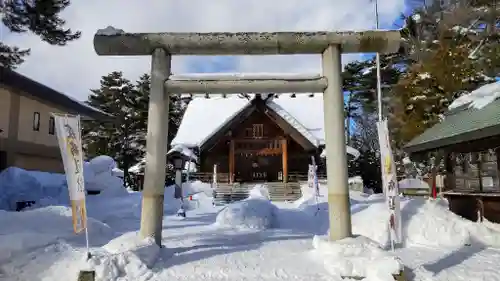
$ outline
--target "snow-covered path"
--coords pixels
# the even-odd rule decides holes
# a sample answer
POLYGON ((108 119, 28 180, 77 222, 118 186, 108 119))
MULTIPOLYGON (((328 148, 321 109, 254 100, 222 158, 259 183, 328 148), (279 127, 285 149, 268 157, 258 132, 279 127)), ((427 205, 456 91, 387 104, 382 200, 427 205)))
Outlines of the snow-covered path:
POLYGON ((489 248, 474 246, 465 246, 461 248, 441 249, 419 246, 409 247, 397 250, 397 255, 402 259, 403 263, 411 269, 409 276, 410 280, 435 281, 496 281, 500 280, 500 276, 498 268, 500 261, 500 250, 495 248, 489 248))
MULTIPOLYGON (((223 227, 214 224, 218 213, 223 207, 212 207, 210 198, 202 198, 198 207, 188 212, 188 217, 184 219, 168 214, 164 217, 163 248, 153 267, 148 269, 145 262, 132 253, 115 246, 106 248, 109 243, 131 235, 139 228, 140 206, 140 194, 136 193, 114 198, 94 198, 89 201, 89 216, 94 219, 89 229, 98 281, 203 280, 340 280, 333 275, 312 244, 313 233, 324 227, 313 228, 314 223, 320 225, 326 221, 323 210, 318 217, 307 216, 293 204, 279 203, 280 217, 292 225, 282 225, 278 228, 259 230, 223 227), (114 247, 119 252, 109 252, 114 247)), ((481 242, 477 241, 471 246, 442 248, 437 246, 452 240, 461 241, 470 235, 477 237, 486 237, 490 232, 470 232, 479 226, 471 222, 461 221, 434 203, 408 201, 403 213, 405 219, 413 222, 406 226, 406 237, 413 241, 427 242, 427 246, 414 244, 397 250, 397 254, 408 268, 408 280, 427 281, 469 281, 500 280, 500 274, 495 268, 500 262, 500 249, 479 246, 481 242), (446 221, 456 220, 452 226, 445 226, 446 221), (424 232, 418 233, 421 228, 429 229, 424 232)), ((70 220, 65 207, 49 207, 26 212, 12 213, 1 222, 9 228, 0 228, 0 280, 10 281, 25 280, 58 281, 76 280, 77 272, 87 267, 83 237, 72 234, 70 220), (3 254, 4 249, 13 249, 12 253, 3 254)), ((384 239, 384 218, 381 212, 385 206, 378 197, 352 196, 354 231, 382 243, 384 239)), ((314 204, 311 211, 316 212, 317 208, 314 204)), ((174 208, 167 213, 176 213, 174 208)))
POLYGON ((311 259, 308 254, 312 250, 311 235, 298 233, 284 230, 246 231, 231 229, 221 229, 211 225, 215 220, 215 213, 195 214, 191 213, 187 220, 179 221, 174 217, 168 218, 166 222, 173 226, 164 231, 164 244, 175 251, 174 256, 157 262, 153 270, 159 272, 156 278, 163 280, 306 280, 331 280, 331 276, 326 272, 322 266, 311 259), (194 225, 187 228, 182 226, 187 222, 194 225))

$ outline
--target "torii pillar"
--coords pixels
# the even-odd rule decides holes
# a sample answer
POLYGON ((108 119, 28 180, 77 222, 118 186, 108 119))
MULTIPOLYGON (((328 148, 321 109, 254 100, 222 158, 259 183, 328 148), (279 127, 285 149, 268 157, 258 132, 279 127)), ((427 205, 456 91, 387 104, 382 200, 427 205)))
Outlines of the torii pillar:
POLYGON ((125 56, 152 55, 151 88, 148 118, 147 149, 140 234, 144 237, 154 237, 157 244, 161 244, 166 153, 168 130, 168 106, 169 94, 188 93, 224 93, 228 94, 251 93, 324 92, 325 141, 327 152, 327 168, 330 235, 330 240, 338 240, 351 235, 351 222, 344 127, 344 107, 341 76, 341 53, 395 53, 400 49, 400 31, 331 32, 284 32, 216 33, 128 33, 109 27, 98 31, 94 37, 94 47, 98 55, 125 56), (170 77, 170 67, 171 55, 279 55, 281 54, 322 54, 322 64, 323 72, 321 76, 286 76, 266 77, 258 76, 236 79, 195 76, 189 79, 170 77))

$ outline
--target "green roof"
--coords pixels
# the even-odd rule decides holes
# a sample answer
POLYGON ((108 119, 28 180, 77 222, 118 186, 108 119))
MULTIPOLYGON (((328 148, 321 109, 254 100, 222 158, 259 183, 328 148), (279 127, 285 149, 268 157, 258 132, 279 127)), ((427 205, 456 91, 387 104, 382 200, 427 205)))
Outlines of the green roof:
POLYGON ((500 98, 479 109, 466 105, 452 110, 446 114, 443 121, 426 130, 426 131, 405 145, 404 150, 410 153, 414 153, 432 150, 460 143, 472 141, 494 136, 500 135, 500 98))

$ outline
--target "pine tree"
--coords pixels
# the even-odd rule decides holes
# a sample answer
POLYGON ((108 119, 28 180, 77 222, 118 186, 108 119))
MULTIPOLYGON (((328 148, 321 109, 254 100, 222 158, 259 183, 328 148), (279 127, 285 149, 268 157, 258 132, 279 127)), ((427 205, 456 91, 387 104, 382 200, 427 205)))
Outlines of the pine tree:
MULTIPOLYGON (((381 191, 380 172, 380 161, 377 151, 379 150, 376 126, 378 109, 377 100, 377 75, 376 64, 374 59, 363 61, 356 61, 349 64, 345 67, 343 74, 343 88, 347 95, 346 106, 347 130, 349 138, 349 144, 361 152, 361 156, 355 161, 349 163, 350 175, 361 175, 367 187, 371 188, 376 191, 381 191), (354 128, 353 132, 350 132, 352 126, 354 128)), ((381 80, 382 96, 386 97, 401 75, 401 71, 391 63, 390 56, 385 57, 381 57, 381 80)), ((384 116, 389 112, 387 108, 388 104, 384 101, 383 105, 384 116)))
MULTIPOLYGON (((112 124, 108 123, 90 122, 84 124, 84 148, 88 157, 94 157, 100 155, 109 155, 115 159, 124 172, 127 183, 131 182, 128 169, 145 158, 146 148, 147 124, 151 77, 146 73, 138 79, 134 85, 128 80, 124 78, 122 73, 116 71, 102 77, 100 89, 94 89, 89 97, 87 103, 94 107, 113 114, 116 118, 116 122, 112 124)), ((177 96, 171 96, 169 108, 169 125, 168 144, 175 137, 185 108, 185 103, 177 96)))
MULTIPOLYGON (((67 42, 80 38, 81 32, 74 32, 70 29, 64 29, 65 21, 59 15, 64 9, 70 5, 70 0, 35 0, 31 1, 25 0, 13 0, 11 1, 0 1, 0 11, 2 11, 2 22, 8 30, 14 33, 22 33, 31 32, 39 36, 41 40, 52 45, 64 46, 67 42)), ((8 46, 0 42, 0 66, 10 68, 14 68, 23 62, 25 57, 30 53, 30 49, 21 50, 17 47, 12 46, 8 46)))
POLYGON ((112 157, 124 171, 125 175, 125 180, 129 183, 128 168, 138 161, 143 149, 139 146, 134 145, 136 140, 136 135, 134 131, 136 119, 135 116, 138 111, 136 107, 134 86, 128 80, 124 78, 122 73, 115 71, 106 76, 102 76, 100 89, 91 90, 92 94, 89 97, 87 102, 89 105, 114 115, 116 119, 114 123, 86 122, 83 127, 84 135, 83 133, 84 148, 88 157, 94 157, 100 155, 107 155, 112 157))

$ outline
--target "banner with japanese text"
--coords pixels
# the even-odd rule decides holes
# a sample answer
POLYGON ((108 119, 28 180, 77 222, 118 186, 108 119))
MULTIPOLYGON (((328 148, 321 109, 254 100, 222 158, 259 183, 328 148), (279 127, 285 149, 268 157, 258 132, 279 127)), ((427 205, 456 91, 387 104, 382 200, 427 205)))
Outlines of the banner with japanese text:
POLYGON ((75 233, 78 233, 87 228, 85 198, 84 176, 83 169, 83 155, 81 135, 80 116, 57 114, 53 113, 56 133, 66 176, 72 208, 73 226, 75 233))
POLYGON ((390 142, 387 119, 377 122, 380 150, 380 155, 382 174, 382 178, 383 190, 386 197, 386 202, 388 203, 389 215, 388 221, 390 230, 391 243, 396 244, 401 243, 402 239, 402 229, 401 220, 400 201, 399 192, 396 169, 391 147, 390 142))

